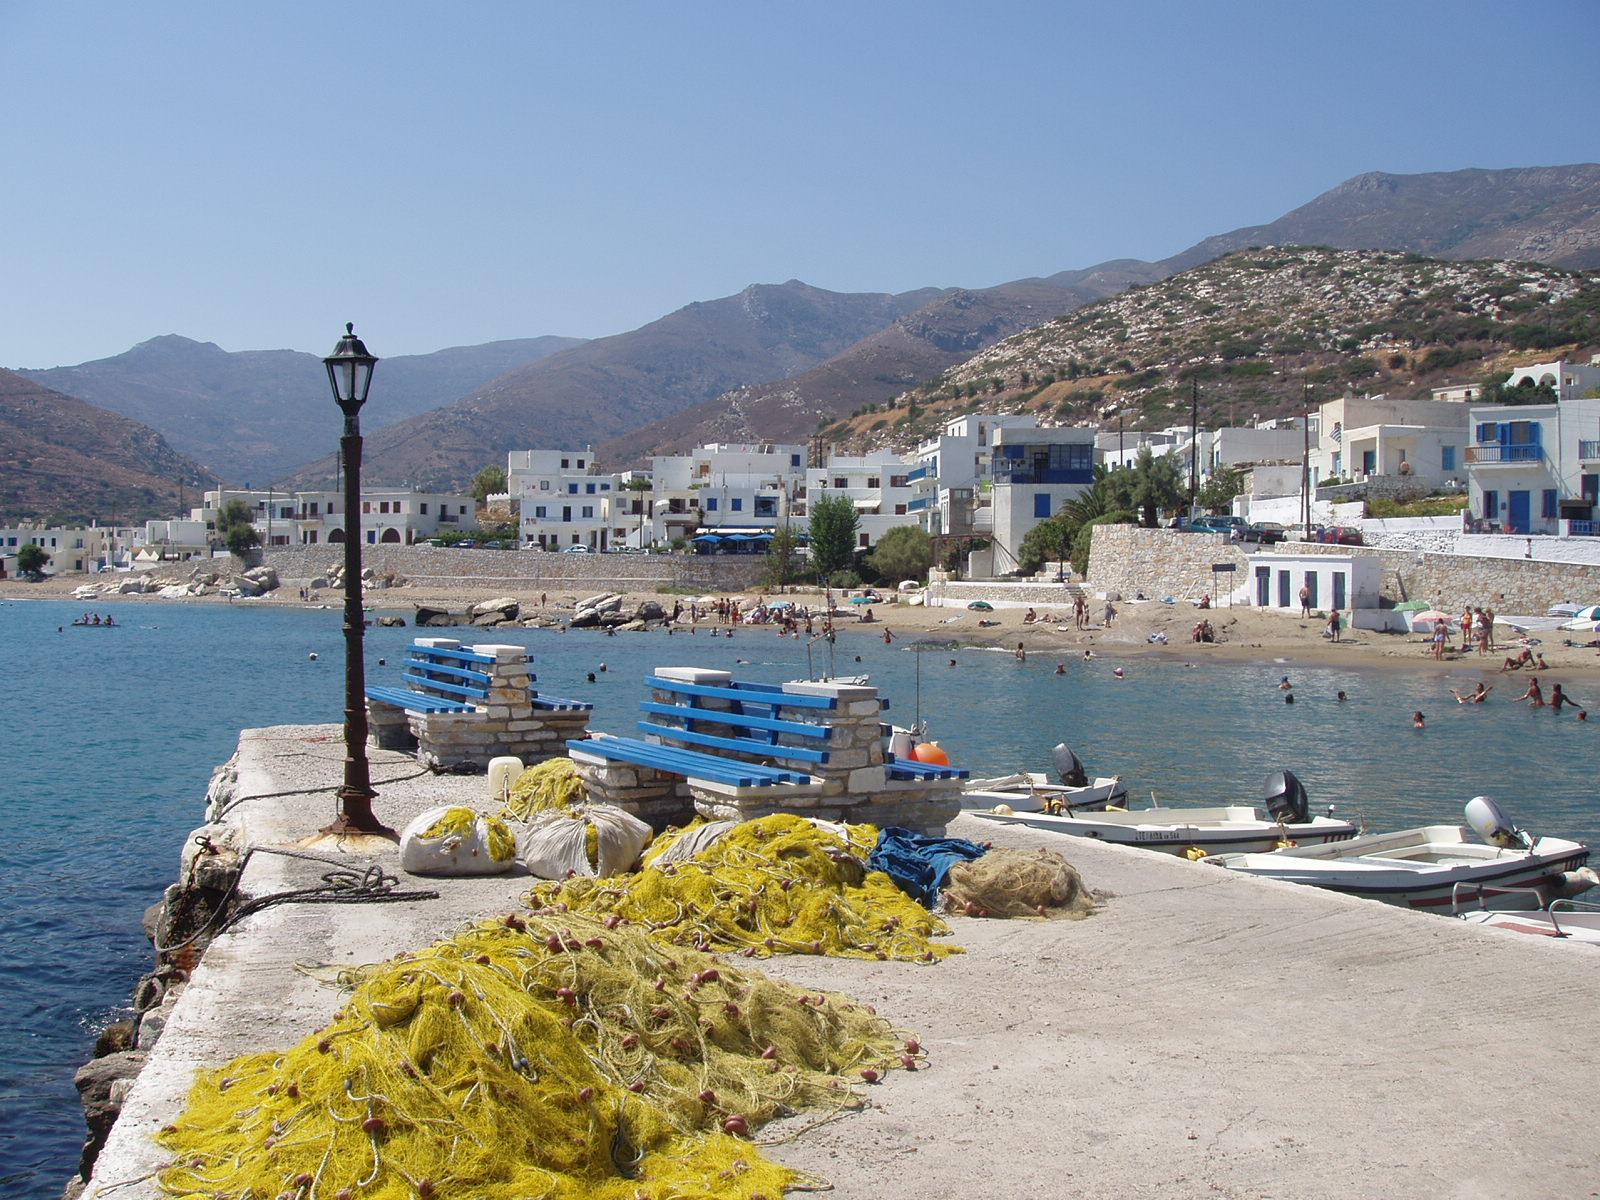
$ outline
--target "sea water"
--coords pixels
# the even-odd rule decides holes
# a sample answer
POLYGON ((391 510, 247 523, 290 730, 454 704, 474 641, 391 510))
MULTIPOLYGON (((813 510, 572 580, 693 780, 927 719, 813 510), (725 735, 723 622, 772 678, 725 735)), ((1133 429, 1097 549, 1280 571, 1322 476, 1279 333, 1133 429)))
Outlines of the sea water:
MULTIPOLYGON (((1067 741, 1093 773, 1122 775, 1136 804, 1182 805, 1256 800, 1265 774, 1283 766, 1299 774, 1313 802, 1382 830, 1429 822, 1458 823, 1467 798, 1494 795, 1519 823, 1538 832, 1595 841, 1600 829, 1591 765, 1600 730, 1600 693, 1575 680, 1572 688, 1598 718, 1591 724, 1510 702, 1525 686, 1517 676, 1504 677, 1484 706, 1458 707, 1447 688, 1469 689, 1475 670, 1306 668, 1277 662, 1243 665, 1165 660, 1095 658, 1031 651, 1025 663, 996 651, 958 650, 848 631, 831 647, 806 645, 751 626, 728 638, 697 635, 496 630, 478 638, 529 645, 542 689, 595 702, 594 728, 632 734, 647 671, 657 665, 711 666, 770 683, 822 673, 868 674, 892 702, 889 717, 902 726, 922 718, 956 763, 981 776, 1047 768, 1052 745, 1067 741), (1297 703, 1286 706, 1278 682, 1288 673, 1297 703), (1427 729, 1412 729, 1413 710, 1426 713, 1427 729)), ((202 798, 213 767, 231 755, 241 727, 342 720, 341 613, 249 605, 117 604, 114 629, 70 627, 81 606, 50 602, 0 603, 0 643, 8 649, 0 703, 0 777, 9 798, 0 858, 0 972, 7 1017, 0 1025, 0 1195, 54 1197, 75 1167, 84 1130, 71 1074, 89 1056, 97 1029, 125 1012, 131 989, 152 960, 140 916, 176 878, 182 837, 203 820, 202 798)), ((395 682, 410 629, 372 628, 366 636, 368 680, 395 682)))

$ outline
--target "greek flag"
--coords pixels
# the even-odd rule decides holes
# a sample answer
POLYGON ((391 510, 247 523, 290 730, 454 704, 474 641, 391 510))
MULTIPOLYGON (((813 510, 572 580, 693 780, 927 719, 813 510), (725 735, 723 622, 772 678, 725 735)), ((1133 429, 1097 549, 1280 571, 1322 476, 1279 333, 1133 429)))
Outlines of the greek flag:
POLYGON ((1342 428, 1341 423, 1337 422, 1333 426, 1331 433, 1332 439, 1337 443, 1342 443, 1342 428))

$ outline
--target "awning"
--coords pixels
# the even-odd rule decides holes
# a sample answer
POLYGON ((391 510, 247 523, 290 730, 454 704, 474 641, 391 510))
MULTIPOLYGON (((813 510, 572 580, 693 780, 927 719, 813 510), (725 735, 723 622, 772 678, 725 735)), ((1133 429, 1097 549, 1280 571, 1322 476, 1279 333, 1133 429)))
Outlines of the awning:
POLYGON ((716 535, 702 534, 690 539, 695 542, 717 543, 723 540, 720 536, 716 535))

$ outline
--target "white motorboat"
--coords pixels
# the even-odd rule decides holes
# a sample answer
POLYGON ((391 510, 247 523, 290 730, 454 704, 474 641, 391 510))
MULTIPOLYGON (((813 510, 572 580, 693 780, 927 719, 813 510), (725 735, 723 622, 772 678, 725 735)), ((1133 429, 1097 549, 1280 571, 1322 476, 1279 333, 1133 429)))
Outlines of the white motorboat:
POLYGON ((1465 807, 1471 828, 1441 824, 1361 837, 1333 844, 1304 846, 1270 853, 1239 853, 1206 859, 1209 864, 1261 877, 1312 885, 1351 895, 1416 908, 1440 909, 1456 905, 1466 887, 1488 908, 1511 910, 1541 907, 1556 898, 1570 897, 1594 885, 1597 877, 1585 867, 1590 851, 1584 844, 1560 838, 1535 837, 1516 829, 1487 797, 1477 797, 1465 807), (1483 841, 1471 840, 1474 829, 1483 841))
POLYGON ((1546 909, 1528 912, 1512 912, 1483 909, 1456 913, 1462 920, 1478 925, 1565 941, 1569 943, 1600 947, 1600 905, 1560 898, 1550 903, 1546 909))
POLYGON ((1127 789, 1119 776, 1089 778, 1082 762, 1072 750, 1063 743, 1053 748, 1052 755, 1060 783, 1051 783, 1044 773, 1022 772, 1000 777, 968 780, 963 786, 962 808, 969 810, 1005 810, 1024 813, 1067 813, 1086 810, 1102 810, 1109 806, 1125 807, 1127 800, 1127 789))
POLYGON ((1311 816, 1303 786, 1291 772, 1277 772, 1268 779, 1265 809, 1243 804, 1201 808, 1154 808, 1136 811, 1088 811, 1080 809, 1061 812, 971 811, 971 815, 993 823, 1017 825, 1073 836, 1193 857, 1253 851, 1268 852, 1279 846, 1319 845, 1355 838, 1360 830, 1350 823, 1328 816, 1311 816))

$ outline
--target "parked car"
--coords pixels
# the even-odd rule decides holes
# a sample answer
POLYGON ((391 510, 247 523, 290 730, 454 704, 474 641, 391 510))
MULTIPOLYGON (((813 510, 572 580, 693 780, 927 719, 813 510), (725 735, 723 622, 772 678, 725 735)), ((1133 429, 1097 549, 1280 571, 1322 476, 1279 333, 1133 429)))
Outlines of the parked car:
POLYGON ((464 539, 454 543, 457 548, 475 548, 479 545, 475 539, 464 539))
POLYGON ((563 548, 562 553, 573 554, 586 554, 590 552, 588 545, 579 543, 563 548))
POLYGON ((1329 526, 1318 530, 1315 540, 1320 543, 1344 545, 1361 546, 1365 544, 1361 531, 1352 527, 1342 526, 1329 526))
POLYGON ((1237 540, 1242 543, 1257 543, 1263 545, 1270 545, 1283 542, 1287 536, 1283 525, 1273 522, 1247 524, 1238 530, 1237 540))
POLYGON ((1228 533, 1232 527, 1226 518, 1220 518, 1205 516, 1180 519, 1174 527, 1181 531, 1209 533, 1228 533))

